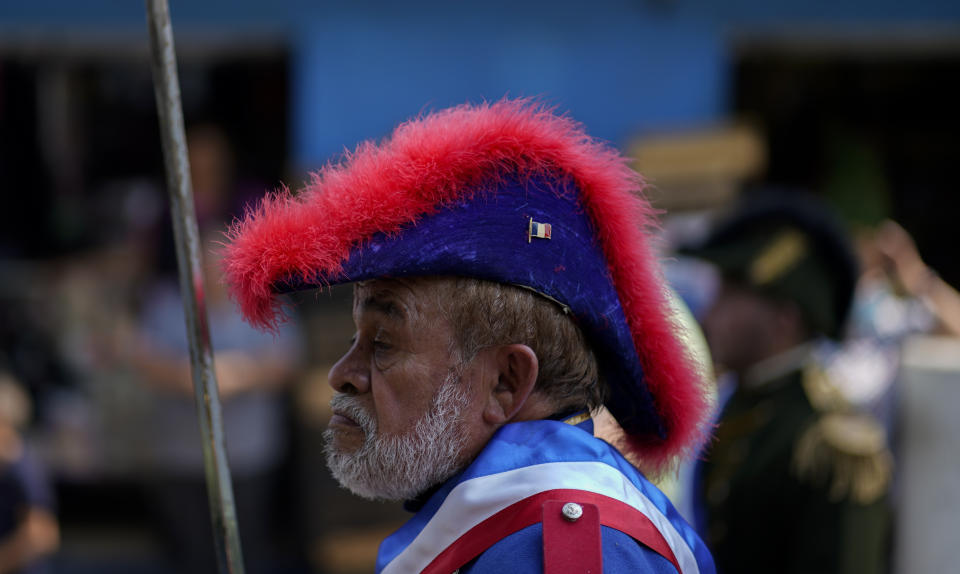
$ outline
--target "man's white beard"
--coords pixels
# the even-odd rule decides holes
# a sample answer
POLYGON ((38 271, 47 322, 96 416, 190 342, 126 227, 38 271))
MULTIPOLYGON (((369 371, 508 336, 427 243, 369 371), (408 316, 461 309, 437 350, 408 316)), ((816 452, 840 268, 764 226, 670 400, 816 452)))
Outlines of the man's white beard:
POLYGON ((363 408, 361 400, 354 396, 342 394, 335 395, 330 405, 353 419, 361 428, 365 436, 364 444, 354 453, 337 452, 334 441, 334 431, 328 429, 324 432, 325 450, 328 467, 341 486, 364 498, 395 501, 410 499, 441 483, 460 470, 462 466, 461 453, 465 439, 461 415, 469 400, 458 376, 451 373, 440 387, 432 401, 430 409, 407 433, 395 436, 382 436, 378 434, 376 420, 363 408))

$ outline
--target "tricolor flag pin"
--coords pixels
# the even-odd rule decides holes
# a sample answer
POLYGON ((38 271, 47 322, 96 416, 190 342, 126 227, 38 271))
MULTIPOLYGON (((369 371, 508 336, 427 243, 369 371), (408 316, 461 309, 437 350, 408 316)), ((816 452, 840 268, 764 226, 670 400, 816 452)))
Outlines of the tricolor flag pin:
POLYGON ((529 223, 528 232, 528 243, 532 242, 532 238, 551 239, 551 224, 547 223, 539 223, 534 221, 531 216, 529 223))

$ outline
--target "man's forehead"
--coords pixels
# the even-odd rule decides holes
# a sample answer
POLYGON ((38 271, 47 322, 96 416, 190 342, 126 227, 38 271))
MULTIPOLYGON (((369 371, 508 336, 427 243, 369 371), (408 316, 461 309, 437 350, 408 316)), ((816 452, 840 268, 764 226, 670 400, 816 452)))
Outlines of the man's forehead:
POLYGON ((377 312, 396 319, 408 319, 420 315, 437 306, 439 290, 442 283, 441 278, 392 278, 390 279, 374 279, 355 283, 354 289, 354 311, 358 313, 370 311, 377 312))

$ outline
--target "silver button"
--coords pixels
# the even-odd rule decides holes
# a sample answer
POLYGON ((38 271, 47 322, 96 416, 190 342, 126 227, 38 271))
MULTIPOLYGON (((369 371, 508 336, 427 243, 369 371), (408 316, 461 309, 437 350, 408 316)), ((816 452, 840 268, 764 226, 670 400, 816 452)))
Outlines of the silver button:
POLYGON ((578 504, 570 502, 572 503, 566 503, 562 508, 562 513, 565 519, 569 521, 573 522, 577 520, 582 516, 583 512, 582 507, 578 504))

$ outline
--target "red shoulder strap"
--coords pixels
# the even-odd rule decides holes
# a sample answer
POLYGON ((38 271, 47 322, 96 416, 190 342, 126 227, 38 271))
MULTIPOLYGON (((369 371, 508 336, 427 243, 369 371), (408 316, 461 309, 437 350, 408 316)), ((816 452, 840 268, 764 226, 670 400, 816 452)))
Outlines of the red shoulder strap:
MULTIPOLYGON (((426 574, 449 574, 475 558, 500 540, 520 530, 543 520, 545 505, 549 502, 560 503, 561 513, 564 503, 573 502, 581 506, 592 505, 597 509, 600 524, 624 532, 671 562, 681 572, 678 561, 666 540, 650 519, 641 512, 624 502, 599 494, 581 490, 557 489, 536 494, 521 500, 503 509, 473 527, 443 551, 422 571, 426 574)), ((548 560, 545 546, 545 569, 548 560)), ((576 544, 565 544, 572 547, 580 544, 579 539, 576 544)), ((544 521, 545 534, 548 527, 544 521)))
POLYGON ((544 555, 544 574, 603 574, 600 512, 595 504, 547 500, 542 506, 543 551, 544 555))

